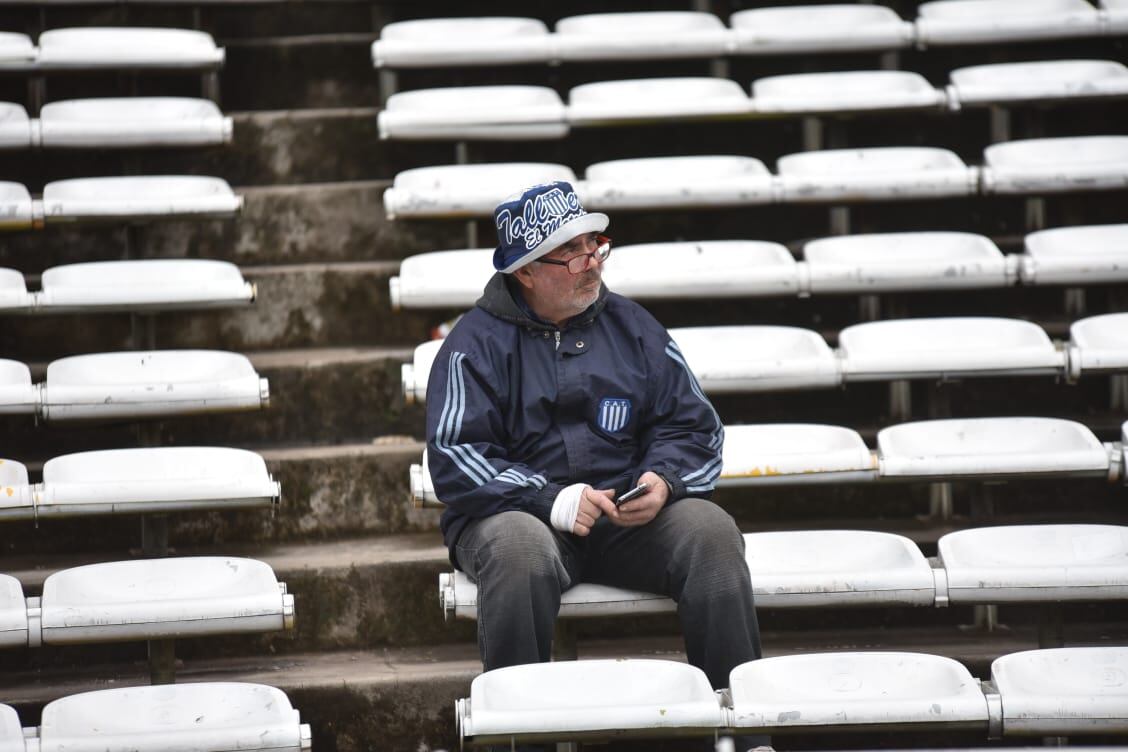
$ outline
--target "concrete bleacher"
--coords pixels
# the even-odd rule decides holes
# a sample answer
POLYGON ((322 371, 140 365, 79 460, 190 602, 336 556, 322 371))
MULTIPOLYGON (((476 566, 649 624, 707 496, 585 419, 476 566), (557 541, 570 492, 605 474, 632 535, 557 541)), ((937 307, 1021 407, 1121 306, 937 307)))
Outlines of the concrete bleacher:
MULTIPOLYGON (((437 532, 438 510, 412 506, 425 406, 403 394, 402 367, 473 300, 487 276, 492 202, 518 185, 553 176, 576 181, 612 214, 609 285, 642 301, 674 330, 771 326, 811 332, 838 361, 851 327, 911 318, 1015 319, 1045 333, 1046 372, 977 378, 922 369, 901 414, 890 411, 892 381, 855 381, 808 391, 715 394, 728 431, 727 477, 715 496, 759 546, 761 621, 769 658, 852 649, 933 655, 960 664, 988 711, 969 725, 896 730, 901 747, 981 745, 1009 722, 996 714, 993 660, 1047 645, 1128 645, 1123 598, 1066 600, 1092 591, 1060 574, 1078 564, 1063 553, 1033 577, 1046 600, 974 601, 978 583, 958 577, 959 554, 939 542, 952 533, 1065 525, 1124 527, 1124 395, 1127 295, 1123 159, 1087 145, 1120 147, 1128 104, 1117 96, 1073 97, 1068 78, 1007 66, 1048 61, 1104 62, 1128 64, 1122 3, 982 1, 994 19, 944 18, 944 3, 905 2, 816 8, 584 2, 553 10, 488 1, 470 12, 492 17, 536 16, 499 25, 504 41, 476 23, 460 44, 416 42, 463 8, 342 0, 58 3, 50 0, 0 2, 0 54, 0 100, 23 106, 29 134, 67 100, 164 97, 214 100, 231 134, 186 148, 165 143, 0 149, 0 530, 0 645, 0 724, 0 748, 31 752, 63 734, 50 704, 113 684, 139 689, 151 679, 144 639, 30 647, 11 618, 66 572, 140 560, 146 539, 165 525, 171 561, 211 558, 259 561, 285 583, 296 615, 291 630, 177 637, 177 685, 154 688, 170 694, 74 711, 88 718, 166 713, 188 726, 205 710, 218 724, 244 707, 214 681, 274 686, 280 718, 257 717, 234 738, 277 749, 454 749, 461 741, 455 708, 479 674, 474 621, 445 615, 434 586, 451 569, 437 532), (538 122, 469 143, 380 139, 380 115, 419 92, 489 86, 529 88, 559 120, 589 83, 697 78, 731 80, 751 104, 754 82, 853 71, 919 74, 929 94, 962 106, 820 118, 764 116, 711 120, 675 101, 685 120, 597 127, 538 122), (257 380, 269 379, 269 407, 230 413, 34 421, 51 364, 75 356, 126 352, 213 351, 239 355, 249 402, 262 402, 257 380), (89 27, 203 31, 222 55, 193 68, 35 69, 46 34, 89 27), (1032 423, 1011 446, 974 419, 1043 416, 1039 427, 1076 426, 1067 455, 1032 423), (870 534, 873 558, 842 563, 840 588, 819 594, 842 530, 870 534), (903 168, 900 182, 857 175, 883 156, 897 169, 917 157, 932 181, 903 168), (801 534, 821 541, 787 573, 772 566, 801 534), (1023 84, 985 94, 975 90, 982 67, 1023 84), (675 32, 642 28, 639 10, 668 13, 675 32), (433 187, 449 174, 454 201, 436 217, 433 187), (878 589, 903 558, 910 570, 899 591, 878 589), (944 424, 944 435, 898 436, 899 428, 944 424), (1018 165, 1005 143, 1024 144, 1037 164, 1018 165), (921 602, 884 608, 861 604, 887 595, 921 602), (932 468, 917 463, 920 445, 937 450, 932 468), (949 486, 949 507, 933 504, 937 487, 949 486), (938 577, 950 604, 936 608, 938 577)), ((582 588, 569 594, 564 610, 581 659, 682 659, 670 602, 582 588)), ((775 732, 777 749, 889 746, 890 731, 873 726, 842 736, 796 725, 775 732)), ((1095 724, 1095 738, 1047 723, 1026 735, 1123 744, 1122 727, 1095 724)), ((155 732, 113 727, 106 734, 171 744, 176 723, 155 732)), ((1098 577, 1100 545, 1079 541, 1072 549, 1098 577)), ((458 111, 493 129, 482 95, 458 111)), ((707 689, 702 698, 725 723, 732 709, 707 689)), ((188 366, 172 365, 162 385, 195 378, 188 366)), ((1049 658, 1015 677, 1061 671, 1049 658)), ((108 748, 88 727, 76 732, 108 748)))

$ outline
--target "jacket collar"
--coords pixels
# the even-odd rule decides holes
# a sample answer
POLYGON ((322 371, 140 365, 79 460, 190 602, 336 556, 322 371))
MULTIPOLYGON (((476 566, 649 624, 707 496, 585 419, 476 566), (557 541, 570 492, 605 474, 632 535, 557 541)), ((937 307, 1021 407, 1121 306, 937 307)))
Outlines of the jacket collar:
MULTIPOLYGON (((508 275, 498 272, 491 277, 476 305, 497 318, 530 329, 555 331, 557 326, 538 317, 529 309, 520 292, 510 280, 508 275)), ((606 286, 601 282, 599 295, 596 301, 584 311, 566 322, 562 329, 589 325, 605 307, 608 293, 606 286)))

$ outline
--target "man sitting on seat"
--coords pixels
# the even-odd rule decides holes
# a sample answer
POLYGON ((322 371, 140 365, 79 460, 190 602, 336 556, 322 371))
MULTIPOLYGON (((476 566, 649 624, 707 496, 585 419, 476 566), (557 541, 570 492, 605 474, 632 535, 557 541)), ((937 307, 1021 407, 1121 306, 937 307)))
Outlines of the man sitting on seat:
POLYGON ((723 425, 667 331, 641 306, 606 289, 600 277, 611 250, 606 214, 586 212, 570 184, 558 182, 534 186, 502 202, 494 212, 499 241, 493 259, 496 270, 476 305, 451 331, 433 364, 427 395, 427 434, 429 465, 437 496, 447 505, 440 524, 452 563, 478 584, 478 642, 485 669, 550 660, 554 624, 563 592, 582 581, 667 595, 676 601, 689 661, 703 670, 715 688, 726 687, 731 668, 760 656, 759 633, 742 537, 732 518, 708 499, 721 472, 723 425), (643 483, 647 490, 617 507, 615 498, 643 483))

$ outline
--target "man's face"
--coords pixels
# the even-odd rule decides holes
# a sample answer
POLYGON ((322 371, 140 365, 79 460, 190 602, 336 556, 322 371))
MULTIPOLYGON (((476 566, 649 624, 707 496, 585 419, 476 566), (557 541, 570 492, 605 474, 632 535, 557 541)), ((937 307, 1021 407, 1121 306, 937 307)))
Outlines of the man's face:
MULTIPOLYGON (((517 272, 527 272, 522 276, 530 306, 541 316, 558 323, 582 312, 597 300, 601 283, 602 263, 597 256, 587 256, 582 265, 578 260, 573 262, 573 266, 581 266, 581 271, 574 274, 564 265, 533 262, 517 272)), ((599 245, 598 234, 593 232, 579 236, 553 250, 542 258, 547 260, 564 262, 593 253, 599 245)))

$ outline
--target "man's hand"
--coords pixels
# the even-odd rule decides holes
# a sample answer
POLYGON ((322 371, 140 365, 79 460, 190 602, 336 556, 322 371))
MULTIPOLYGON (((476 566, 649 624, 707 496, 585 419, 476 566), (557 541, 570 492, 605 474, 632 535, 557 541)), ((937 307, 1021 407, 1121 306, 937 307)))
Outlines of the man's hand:
POLYGON ((583 537, 588 535, 596 520, 605 514, 611 516, 613 520, 618 517, 619 513, 612 500, 615 494, 614 489, 598 490, 589 487, 585 488, 581 494, 579 508, 572 531, 575 535, 583 537))
POLYGON ((621 505, 617 510, 617 514, 611 516, 614 523, 624 527, 641 526, 650 523, 667 502, 669 495, 669 489, 664 480, 654 472, 648 471, 640 476, 639 483, 650 483, 650 489, 642 495, 621 505))

